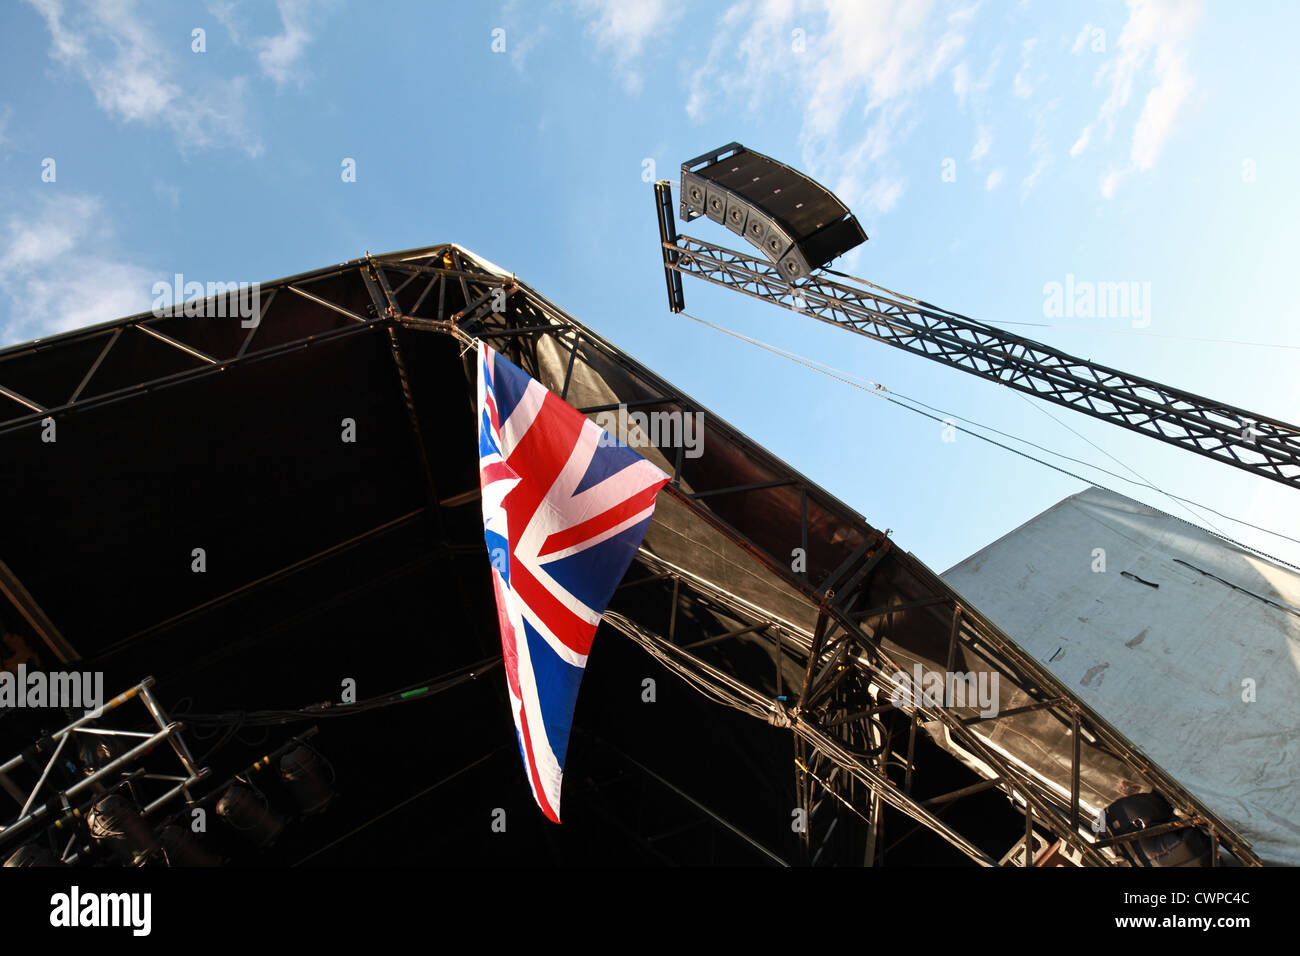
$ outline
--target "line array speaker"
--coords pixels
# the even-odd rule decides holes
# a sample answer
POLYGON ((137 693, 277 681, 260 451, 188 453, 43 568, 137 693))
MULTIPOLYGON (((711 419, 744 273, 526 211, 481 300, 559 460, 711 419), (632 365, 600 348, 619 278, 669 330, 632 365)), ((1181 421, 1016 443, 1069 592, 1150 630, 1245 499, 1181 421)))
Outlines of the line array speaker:
POLYGON ((734 142, 684 163, 681 168, 680 215, 684 222, 703 216, 723 225, 758 248, 788 280, 801 278, 868 239, 846 206, 825 187, 784 164, 734 142))

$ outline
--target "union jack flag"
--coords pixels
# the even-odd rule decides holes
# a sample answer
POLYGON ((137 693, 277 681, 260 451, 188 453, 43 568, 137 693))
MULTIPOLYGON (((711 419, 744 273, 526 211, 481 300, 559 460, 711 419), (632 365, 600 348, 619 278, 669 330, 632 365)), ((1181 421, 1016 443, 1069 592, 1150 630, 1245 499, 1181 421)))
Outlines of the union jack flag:
POLYGON ((547 817, 558 824, 562 773, 581 678, 601 615, 641 543, 654 509, 656 493, 670 478, 630 448, 615 444, 600 427, 482 342, 478 351, 478 396, 480 471, 485 540, 490 559, 511 707, 527 778, 537 803, 547 817))

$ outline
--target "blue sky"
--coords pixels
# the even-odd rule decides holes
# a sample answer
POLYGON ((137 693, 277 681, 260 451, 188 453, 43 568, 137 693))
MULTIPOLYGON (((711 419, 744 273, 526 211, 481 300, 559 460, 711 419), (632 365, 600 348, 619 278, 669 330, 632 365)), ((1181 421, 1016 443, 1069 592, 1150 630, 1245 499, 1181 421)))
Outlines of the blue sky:
MULTIPOLYGON (((872 239, 836 267, 988 322, 1066 325, 1007 327, 1087 358, 1287 421, 1300 421, 1300 335, 1292 287, 1300 207, 1295 181, 1297 76, 1293 46, 1300 6, 1277 3, 762 0, 690 5, 663 0, 478 3, 214 2, 186 4, 33 0, 0 9, 0 346, 148 309, 156 280, 263 281, 371 253, 453 240, 506 268, 817 481, 939 572, 1085 485, 963 434, 946 443, 940 425, 667 311, 647 167, 674 181, 680 161, 736 139, 825 181, 856 213, 872 239), (1142 316, 1045 316, 1045 286, 1074 282, 1135 282, 1150 294, 1142 316), (356 182, 343 182, 341 163, 356 160, 356 182)), ((1062 462, 1119 491, 1300 564, 1300 546, 1171 501, 1162 490, 1300 539, 1299 492, 687 277, 688 312, 955 413, 1154 485, 1159 492, 1062 462)), ((734 246, 732 234, 703 219, 684 231, 734 246)))

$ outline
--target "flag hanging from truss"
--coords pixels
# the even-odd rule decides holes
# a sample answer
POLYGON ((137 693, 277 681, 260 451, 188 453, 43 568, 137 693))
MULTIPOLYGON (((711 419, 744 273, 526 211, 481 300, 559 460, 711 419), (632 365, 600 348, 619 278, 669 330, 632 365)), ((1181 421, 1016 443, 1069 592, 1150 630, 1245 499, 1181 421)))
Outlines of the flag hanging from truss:
POLYGON ((537 803, 548 818, 559 824, 560 789, 570 729, 582 675, 600 617, 641 543, 654 510, 656 494, 670 478, 633 450, 610 441, 603 429, 482 342, 478 351, 478 398, 480 475, 485 538, 491 566, 511 708, 527 778, 537 803))

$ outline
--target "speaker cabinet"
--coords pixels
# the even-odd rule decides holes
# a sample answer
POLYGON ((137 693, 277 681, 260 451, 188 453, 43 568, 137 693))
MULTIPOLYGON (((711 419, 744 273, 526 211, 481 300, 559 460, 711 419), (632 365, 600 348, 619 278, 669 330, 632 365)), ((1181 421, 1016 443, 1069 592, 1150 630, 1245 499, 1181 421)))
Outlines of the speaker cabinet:
POLYGON ((687 222, 704 215, 741 236, 761 251, 789 282, 805 276, 868 239, 852 214, 831 192, 804 175, 764 155, 732 143, 682 164, 680 217, 687 222))
POLYGON ((737 235, 744 236, 746 223, 751 210, 750 206, 738 196, 729 194, 725 212, 725 224, 727 228, 737 235))

